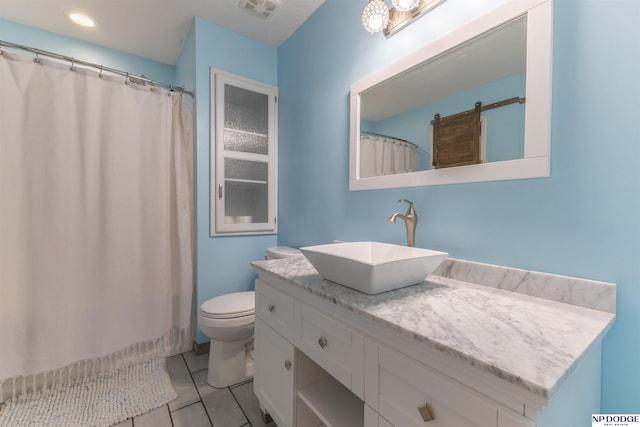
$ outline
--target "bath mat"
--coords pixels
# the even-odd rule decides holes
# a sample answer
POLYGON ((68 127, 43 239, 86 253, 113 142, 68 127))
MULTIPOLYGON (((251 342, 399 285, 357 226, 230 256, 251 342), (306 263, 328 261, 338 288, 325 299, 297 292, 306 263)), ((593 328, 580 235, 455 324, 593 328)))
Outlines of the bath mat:
POLYGON ((122 368, 114 372, 100 374, 75 384, 64 384, 48 390, 29 393, 6 402, 0 409, 0 426, 62 426, 67 427, 110 426, 164 405, 177 397, 165 366, 165 358, 136 363, 122 368))

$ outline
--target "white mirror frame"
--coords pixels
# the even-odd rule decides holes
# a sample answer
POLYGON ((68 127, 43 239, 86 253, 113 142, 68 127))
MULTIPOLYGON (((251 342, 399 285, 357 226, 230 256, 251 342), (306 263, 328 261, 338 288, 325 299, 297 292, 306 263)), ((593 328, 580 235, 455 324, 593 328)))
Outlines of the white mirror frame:
POLYGON ((550 175, 551 86, 552 78, 552 0, 512 0, 420 49, 412 54, 351 85, 350 108, 350 191, 376 189, 475 182, 545 177, 550 175), (527 15, 527 42, 524 158, 520 159, 441 169, 428 170, 399 174, 360 178, 360 105, 362 92, 458 46, 498 26, 524 15, 527 15))

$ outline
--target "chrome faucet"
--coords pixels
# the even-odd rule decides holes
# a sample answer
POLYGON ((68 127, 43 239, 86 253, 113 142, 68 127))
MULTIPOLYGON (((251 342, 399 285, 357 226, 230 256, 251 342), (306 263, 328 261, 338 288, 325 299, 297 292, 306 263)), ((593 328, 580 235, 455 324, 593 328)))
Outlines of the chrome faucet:
POLYGON ((389 223, 394 224, 397 217, 400 217, 405 223, 407 234, 407 246, 411 247, 415 247, 415 231, 418 221, 418 216, 413 206, 413 202, 405 199, 401 199, 397 202, 405 202, 409 204, 409 207, 404 216, 399 213, 394 213, 388 220, 389 223))

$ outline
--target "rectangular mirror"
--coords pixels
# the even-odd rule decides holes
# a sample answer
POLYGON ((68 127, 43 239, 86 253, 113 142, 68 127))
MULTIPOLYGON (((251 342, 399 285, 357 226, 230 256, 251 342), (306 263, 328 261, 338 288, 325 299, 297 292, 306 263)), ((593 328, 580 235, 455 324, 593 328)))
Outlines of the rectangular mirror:
POLYGON ((550 146, 552 5, 550 0, 512 0, 397 62, 353 84, 351 89, 350 170, 350 190, 357 190, 528 178, 548 176, 550 146))

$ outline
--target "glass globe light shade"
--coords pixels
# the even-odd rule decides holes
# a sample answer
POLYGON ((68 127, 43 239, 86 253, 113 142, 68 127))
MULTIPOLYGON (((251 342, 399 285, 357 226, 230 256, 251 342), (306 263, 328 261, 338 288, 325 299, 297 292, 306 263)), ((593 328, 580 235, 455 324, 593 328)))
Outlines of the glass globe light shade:
POLYGON ((421 0, 392 0, 393 7, 399 11, 408 11, 417 7, 420 1, 421 0))
POLYGON ((373 33, 381 31, 387 26, 389 18, 389 9, 383 0, 370 0, 363 12, 362 17, 362 23, 364 27, 368 32, 373 33))

